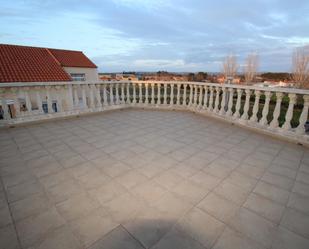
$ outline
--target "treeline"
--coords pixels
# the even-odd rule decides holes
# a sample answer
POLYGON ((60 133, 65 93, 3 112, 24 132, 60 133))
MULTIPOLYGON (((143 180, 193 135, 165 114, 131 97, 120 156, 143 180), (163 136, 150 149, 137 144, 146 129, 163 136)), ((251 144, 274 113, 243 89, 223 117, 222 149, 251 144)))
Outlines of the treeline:
POLYGON ((276 73, 274 72, 266 72, 268 73, 263 73, 260 75, 263 80, 270 81, 286 81, 291 80, 291 76, 293 76, 289 73, 281 72, 276 73))

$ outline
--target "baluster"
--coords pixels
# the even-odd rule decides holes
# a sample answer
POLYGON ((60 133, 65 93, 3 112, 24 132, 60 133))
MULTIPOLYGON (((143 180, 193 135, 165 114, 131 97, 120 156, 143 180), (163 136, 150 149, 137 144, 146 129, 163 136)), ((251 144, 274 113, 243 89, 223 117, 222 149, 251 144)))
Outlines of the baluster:
POLYGON ((138 103, 141 104, 143 103, 143 98, 142 95, 143 97, 142 90, 142 83, 139 83, 139 99, 138 103))
POLYGON ((86 91, 85 87, 87 86, 83 85, 82 86, 82 96, 83 106, 84 108, 88 108, 86 95, 86 91))
POLYGON ((20 117, 20 108, 19 97, 18 99, 19 93, 18 95, 19 90, 17 89, 15 89, 14 104, 14 106, 16 113, 17 118, 19 115, 20 117))
POLYGON ((308 118, 308 114, 309 100, 309 95, 303 95, 304 103, 304 104, 301 115, 299 119, 299 124, 297 128, 296 129, 296 133, 300 135, 306 134, 305 133, 305 128, 304 126, 308 118))
POLYGON ((257 122, 258 120, 258 116, 257 116, 259 109, 260 92, 259 90, 255 90, 254 95, 255 93, 255 100, 252 112, 252 115, 250 119, 251 122, 257 122))
POLYGON ((161 103, 161 83, 157 83, 157 90, 158 88, 157 95, 157 105, 160 105, 161 103))
POLYGON ((189 102, 188 106, 189 105, 190 107, 192 105, 193 95, 193 88, 192 84, 189 85, 190 89, 189 102))
POLYGON ((79 105, 79 101, 78 92, 77 85, 74 85, 73 87, 74 101, 74 107, 78 107, 79 105))
POLYGON ((187 104, 187 102, 186 97, 187 99, 186 95, 187 91, 187 86, 189 85, 185 84, 184 87, 183 100, 182 105, 186 106, 187 104))
POLYGON ((173 106, 174 104, 174 84, 171 84, 171 88, 170 99, 170 106, 173 106))
POLYGON ((125 104, 125 94, 124 87, 124 83, 122 83, 121 86, 121 104, 125 104))
POLYGON ((224 115, 226 112, 225 108, 226 102, 226 88, 224 87, 222 87, 222 95, 221 106, 219 114, 222 115, 224 115))
POLYGON ((40 113, 43 113, 42 100, 40 92, 40 88, 38 87, 34 88, 36 89, 36 99, 38 110, 40 113))
POLYGON ((133 99, 132 104, 135 105, 137 101, 136 98, 136 87, 135 83, 132 83, 133 87, 133 99))
POLYGON ((52 102, 50 91, 51 87, 50 86, 46 86, 46 97, 48 109, 48 113, 53 113, 52 102))
POLYGON ((270 127, 273 128, 277 128, 279 126, 279 122, 278 119, 280 115, 281 104, 283 95, 284 94, 280 92, 276 92, 276 104, 273 114, 273 119, 270 124, 270 127))
POLYGON ((148 83, 145 83, 145 103, 144 101, 145 105, 148 105, 149 103, 149 98, 148 94, 149 96, 148 91, 148 83))
POLYGON ((90 108, 94 108, 95 107, 94 98, 93 89, 93 85, 88 85, 89 92, 90 104, 90 108))
POLYGON ((282 127, 284 130, 288 130, 291 129, 291 123, 290 123, 292 119, 293 115, 294 106, 296 102, 296 94, 291 94, 287 95, 289 96, 289 103, 288 110, 287 110, 285 118, 285 122, 282 127))
POLYGON ((115 95, 116 100, 116 104, 119 105, 120 101, 119 94, 119 84, 117 84, 119 83, 115 84, 115 93, 116 97, 115 95))
POLYGON ((197 104, 198 90, 196 89, 198 89, 196 84, 195 86, 194 84, 194 95, 193 104, 196 108, 197 104))
POLYGON ((232 116, 233 113, 232 112, 233 104, 234 90, 233 88, 229 88, 228 91, 228 109, 226 113, 227 116, 232 116))
POLYGON ((30 112, 32 111, 32 105, 29 94, 29 88, 25 88, 25 99, 27 111, 30 112))
POLYGON ((269 108, 269 104, 270 100, 271 92, 267 91, 268 92, 264 92, 266 99, 265 97, 265 102, 262 113, 262 117, 260 121, 258 122, 262 125, 266 125, 268 124, 267 115, 268 117, 269 108))
POLYGON ((11 119, 11 117, 9 113, 9 109, 7 104, 6 99, 3 98, 1 102, 3 111, 3 117, 6 121, 7 120, 11 119))
POLYGON ((220 88, 218 87, 216 87, 216 91, 215 102, 214 112, 217 113, 219 112, 219 100, 220 88))
POLYGON ((203 87, 201 84, 199 87, 199 93, 198 106, 199 110, 202 106, 203 96, 203 87))
POLYGON ((164 86, 164 99, 163 104, 166 105, 167 103, 167 83, 165 83, 164 86))
POLYGON ((241 117, 242 120, 248 120, 249 117, 248 114, 249 109, 250 105, 250 101, 251 91, 250 89, 246 89, 245 92, 246 95, 244 107, 244 111, 241 117))
POLYGON ((154 105, 155 103, 155 84, 153 83, 151 83, 151 105, 154 105))
POLYGON ((130 88, 130 83, 125 83, 127 84, 126 91, 126 104, 130 104, 131 103, 130 88))
POLYGON ((107 90, 106 89, 107 85, 105 84, 103 84, 103 106, 107 106, 108 105, 107 94, 107 90))
POLYGON ((177 98, 176 102, 176 105, 179 106, 180 104, 180 92, 181 84, 178 83, 177 86, 177 95, 176 100, 177 98))
POLYGON ((114 88, 114 84, 112 83, 110 83, 110 105, 114 105, 115 104, 114 100, 115 102, 114 95, 114 91, 113 93, 114 88))
POLYGON ((243 90, 241 89, 237 89, 237 99, 235 108, 235 112, 233 116, 233 117, 238 118, 240 117, 240 112, 241 102, 241 98, 243 90))
POLYGON ((213 103, 214 91, 214 87, 210 87, 210 93, 209 104, 208 109, 209 111, 213 111, 213 103))
POLYGON ((203 105, 203 109, 207 109, 208 95, 208 86, 204 86, 204 96, 203 105))

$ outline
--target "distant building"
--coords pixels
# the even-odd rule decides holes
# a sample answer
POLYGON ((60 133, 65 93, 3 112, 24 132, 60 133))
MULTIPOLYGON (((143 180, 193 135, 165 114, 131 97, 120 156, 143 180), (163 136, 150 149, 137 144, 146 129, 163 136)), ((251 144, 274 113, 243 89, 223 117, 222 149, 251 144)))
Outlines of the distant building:
POLYGON ((36 47, 0 44, 0 83, 11 82, 39 82, 72 81, 98 81, 98 77, 97 66, 85 55, 80 51, 66 50, 36 47))

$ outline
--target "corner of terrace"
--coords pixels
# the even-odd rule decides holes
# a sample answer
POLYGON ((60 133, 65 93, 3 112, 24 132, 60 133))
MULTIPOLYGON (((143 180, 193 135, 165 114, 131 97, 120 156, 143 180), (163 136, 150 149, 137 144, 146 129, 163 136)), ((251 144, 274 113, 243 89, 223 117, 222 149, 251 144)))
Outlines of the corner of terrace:
POLYGON ((129 81, 111 82, 66 82, 0 83, 0 102, 3 112, 0 146, 1 203, 0 208, 0 248, 55 248, 59 249, 136 248, 188 248, 192 249, 247 248, 309 248, 309 142, 305 127, 308 116, 309 91, 293 89, 272 89, 247 86, 189 82, 133 82, 129 81))

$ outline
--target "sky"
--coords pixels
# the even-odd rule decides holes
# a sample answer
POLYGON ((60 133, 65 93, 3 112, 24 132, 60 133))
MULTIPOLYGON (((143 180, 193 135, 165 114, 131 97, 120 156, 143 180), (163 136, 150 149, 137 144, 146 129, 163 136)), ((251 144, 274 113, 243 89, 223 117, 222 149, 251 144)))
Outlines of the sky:
POLYGON ((259 54, 260 62, 259 71, 291 71, 291 60, 293 49, 309 44, 309 0, 303 0, 73 0, 0 0, 0 43, 79 50, 83 52, 97 64, 100 72, 141 71, 154 71, 163 70, 175 72, 217 72, 221 70, 224 57, 230 54, 236 55, 241 71, 247 55, 253 52, 259 54))

